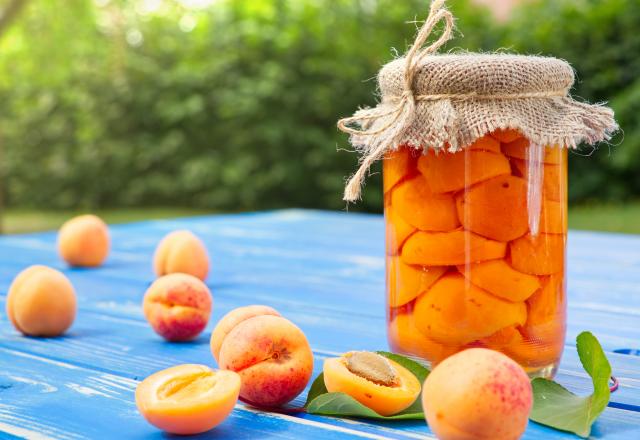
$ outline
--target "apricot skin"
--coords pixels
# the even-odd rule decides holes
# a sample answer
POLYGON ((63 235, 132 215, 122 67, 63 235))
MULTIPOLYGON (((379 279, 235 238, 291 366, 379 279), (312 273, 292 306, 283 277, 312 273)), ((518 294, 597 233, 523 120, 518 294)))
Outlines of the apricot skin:
POLYGON ((415 376, 408 370, 388 358, 389 362, 398 375, 399 384, 395 386, 389 386, 379 385, 349 371, 343 362, 343 358, 329 358, 324 361, 323 372, 325 386, 329 392, 342 392, 349 395, 362 404, 384 416, 389 416, 402 411, 414 403, 420 393, 421 385, 415 376))
POLYGON ((276 407, 289 402, 304 390, 311 376, 313 368, 313 354, 304 333, 290 321, 280 316, 262 315, 244 320, 234 327, 223 341, 219 354, 219 364, 220 368, 238 372, 242 380, 240 395, 245 402, 259 407, 276 407))
POLYGON ((163 276, 155 281, 146 292, 143 302, 144 315, 156 333, 170 341, 184 341, 193 339, 200 334, 208 322, 212 307, 212 297, 208 287, 199 279, 188 274, 176 273, 163 276))
POLYGON ((34 265, 24 270, 13 280, 7 296, 6 309, 10 321, 17 330, 26 335, 35 336, 51 337, 61 335, 72 325, 76 314, 76 297, 74 289, 70 281, 61 272, 45 266, 34 265))
POLYGON ((108 256, 110 245, 110 241, 108 227, 100 218, 94 215, 82 215, 71 219, 64 223, 60 229, 58 235, 58 250, 60 255, 70 266, 91 267, 96 267, 101 265, 108 256))
POLYGON ((422 402, 428 425, 440 440, 476 439, 507 440, 518 439, 525 431, 533 402, 532 391, 529 378, 523 369, 515 362, 508 357, 498 352, 482 348, 471 348, 456 354, 446 359, 436 366, 427 378, 423 388, 422 402))
POLYGON ((149 423, 172 434, 190 435, 208 431, 223 422, 233 410, 238 398, 241 382, 238 374, 230 371, 215 371, 204 365, 184 364, 154 373, 138 385, 135 393, 137 406, 140 412, 149 423))
POLYGON ((230 331, 241 322, 256 316, 269 315, 280 316, 280 314, 274 309, 268 306, 262 305, 249 305, 251 306, 240 307, 233 310, 226 314, 216 325, 212 333, 210 341, 210 346, 213 357, 218 363, 220 348, 224 340, 230 331))
POLYGON ((156 249, 153 260, 153 265, 156 275, 160 276, 172 273, 184 273, 192 275, 202 280, 206 280, 209 269, 209 257, 206 249, 201 240, 188 230, 180 230, 172 232, 163 238, 156 249))

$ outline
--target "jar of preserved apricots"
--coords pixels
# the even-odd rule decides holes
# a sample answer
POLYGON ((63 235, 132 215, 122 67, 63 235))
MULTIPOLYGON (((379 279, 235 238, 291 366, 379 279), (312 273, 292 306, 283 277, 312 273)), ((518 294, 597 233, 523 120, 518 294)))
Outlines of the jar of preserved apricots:
POLYGON ((371 163, 383 158, 384 211, 386 226, 386 275, 388 338, 392 350, 436 363, 468 347, 489 347, 511 356, 533 376, 553 377, 564 347, 566 322, 567 152, 583 142, 593 143, 608 139, 618 129, 609 108, 574 101, 568 94, 574 80, 573 69, 564 61, 552 58, 496 54, 434 55, 437 48, 449 38, 453 19, 438 0, 408 54, 385 65, 377 76, 383 100, 375 108, 360 110, 354 116, 340 121, 339 128, 351 134, 351 142, 363 155, 360 168, 347 185, 344 200, 353 201, 359 198, 361 184, 371 163), (444 34, 431 46, 421 49, 427 35, 439 20, 445 21, 444 34))

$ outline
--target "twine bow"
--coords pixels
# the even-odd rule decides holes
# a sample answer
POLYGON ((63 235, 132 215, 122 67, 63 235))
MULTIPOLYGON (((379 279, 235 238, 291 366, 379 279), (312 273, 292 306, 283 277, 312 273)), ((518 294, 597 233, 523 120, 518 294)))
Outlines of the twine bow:
POLYGON ((397 104, 390 111, 384 111, 374 108, 359 111, 353 116, 340 119, 337 124, 338 128, 343 132, 359 136, 376 136, 384 133, 388 142, 381 142, 375 149, 364 156, 357 171, 349 180, 345 189, 344 200, 353 202, 359 198, 362 184, 371 165, 382 157, 385 152, 398 136, 402 134, 406 128, 410 126, 415 116, 416 100, 432 100, 441 99, 434 95, 424 95, 414 96, 413 85, 420 61, 429 55, 434 53, 450 39, 454 26, 454 17, 444 6, 445 0, 433 0, 427 19, 419 30, 414 42, 405 56, 404 85, 402 94, 397 100, 397 104), (349 125, 356 124, 363 126, 373 120, 393 115, 389 121, 381 127, 369 130, 350 127, 349 125), (437 24, 444 19, 445 25, 444 30, 438 39, 425 48, 421 49, 437 24))

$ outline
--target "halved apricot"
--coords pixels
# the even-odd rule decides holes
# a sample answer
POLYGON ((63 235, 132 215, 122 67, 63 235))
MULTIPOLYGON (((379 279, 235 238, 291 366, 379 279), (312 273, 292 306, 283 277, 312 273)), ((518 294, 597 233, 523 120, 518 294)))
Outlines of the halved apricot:
POLYGON ((390 321, 388 335, 390 345, 394 351, 404 353, 410 355, 416 355, 426 359, 434 365, 440 362, 449 356, 461 350, 462 346, 438 343, 430 339, 420 332, 416 326, 414 315, 407 313, 399 313, 390 321))
POLYGON ((470 145, 466 147, 467 150, 471 150, 490 151, 496 153, 501 153, 500 142, 488 135, 485 135, 474 142, 470 145))
POLYGON ((417 229, 404 220, 401 216, 396 213, 395 209, 392 205, 388 205, 385 209, 386 240, 387 252, 390 255, 397 255, 407 239, 412 234, 417 231, 417 229))
POLYGON ((238 399, 241 384, 240 375, 231 371, 215 371, 204 365, 183 364, 154 373, 139 384, 135 392, 137 408, 147 421, 158 428, 173 434, 197 434, 210 430, 226 419, 232 411, 238 399))
POLYGON ((541 286, 538 277, 520 272, 516 271, 505 260, 501 259, 478 263, 458 266, 458 270, 473 284, 485 290, 494 295, 512 302, 517 302, 524 301, 536 292, 541 286))
POLYGON ((397 149, 386 154, 383 161, 383 186, 385 195, 390 190, 408 174, 415 165, 415 158, 413 157, 412 150, 407 146, 402 146, 397 149))
POLYGON ((539 290, 527 300, 528 312, 528 317, 523 332, 528 337, 535 341, 542 343, 548 343, 556 340, 560 340, 562 345, 564 339, 566 306, 565 283, 563 274, 547 276, 543 288, 539 290))
POLYGON ((527 188, 526 181, 521 178, 509 175, 504 175, 489 179, 470 188, 456 198, 456 202, 459 219, 465 228, 475 233, 496 241, 510 241, 523 235, 528 231, 527 188))
POLYGON ((425 291, 446 272, 447 268, 439 266, 421 266, 409 265, 403 262, 400 257, 393 256, 388 259, 389 267, 387 271, 388 275, 388 287, 389 293, 388 298, 390 307, 399 307, 411 301, 421 293, 425 291))
POLYGON ((454 197, 446 194, 435 194, 431 192, 425 178, 420 174, 398 185, 392 192, 392 205, 396 213, 400 215, 405 221, 418 229, 432 231, 449 231, 459 226, 454 197))
POLYGON ((417 328, 428 337, 438 342, 450 344, 459 344, 463 345, 484 337, 491 335, 500 329, 508 326, 524 324, 527 314, 524 302, 514 303, 496 297, 466 281, 462 275, 455 273, 451 273, 443 276, 425 293, 418 297, 415 304, 414 313, 417 328))
POLYGON ((514 141, 520 138, 522 138, 522 134, 516 129, 506 128, 508 129, 498 129, 489 134, 496 139, 503 143, 509 143, 514 141))
POLYGON ((347 394, 365 406, 384 416, 392 415, 402 411, 414 403, 421 390, 421 385, 417 378, 408 370, 399 364, 376 353, 374 352, 348 352, 339 358, 329 358, 324 361, 323 369, 325 386, 329 392, 341 392, 347 394))
MULTIPOLYGON (((567 167, 563 164, 558 165, 545 163, 543 167, 543 173, 542 180, 544 198, 555 201, 566 201, 568 193, 567 182, 567 167)), ((529 162, 521 159, 512 158, 511 160, 515 167, 517 173, 527 181, 529 172, 529 162)), ((567 154, 564 149, 561 154, 567 154)))
POLYGON ((506 251, 506 243, 491 240, 468 231, 457 230, 449 232, 431 232, 419 231, 409 237, 403 247, 402 260, 408 264, 431 266, 460 265, 469 262, 478 262, 487 260, 504 258, 506 251))
POLYGON ((489 336, 480 340, 481 343, 487 347, 495 350, 502 351, 507 347, 511 345, 522 341, 522 336, 519 332, 516 326, 509 326, 501 329, 489 336))
POLYGON ((555 339, 547 341, 541 341, 533 339, 523 334, 522 331, 516 333, 518 337, 512 343, 502 348, 503 352, 511 357, 516 361, 521 364, 526 371, 537 371, 541 367, 545 367, 558 362, 562 354, 564 338, 555 339))
POLYGON ((566 237, 562 234, 549 234, 541 233, 536 236, 529 234, 515 240, 510 243, 510 252, 511 264, 513 268, 521 272, 534 275, 548 275, 554 273, 562 272, 564 268, 565 258, 565 251, 566 237))
POLYGON ((561 234, 566 234, 568 226, 566 207, 566 203, 544 199, 542 203, 539 226, 539 230, 544 233, 561 234))
MULTIPOLYGON (((526 160, 529 159, 528 154, 528 149, 531 143, 525 138, 520 138, 502 145, 502 152, 509 157, 526 160)), ((546 146, 543 159, 543 162, 547 164, 563 164, 566 157, 566 149, 555 146, 546 146)))
POLYGON ((442 153, 436 154, 432 149, 418 159, 418 169, 426 178, 431 191, 435 193, 443 193, 461 190, 466 187, 496 176, 511 173, 511 168, 507 159, 504 155, 486 151, 467 150, 454 153, 442 153))

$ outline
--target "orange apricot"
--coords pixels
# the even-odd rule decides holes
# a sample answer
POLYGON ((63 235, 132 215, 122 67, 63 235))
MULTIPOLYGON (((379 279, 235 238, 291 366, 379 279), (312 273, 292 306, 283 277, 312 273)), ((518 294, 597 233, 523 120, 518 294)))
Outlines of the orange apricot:
POLYGON ((170 233, 163 238, 156 249, 153 259, 153 265, 156 275, 160 276, 172 273, 184 273, 192 275, 204 281, 209 271, 209 257, 206 249, 202 241, 191 232, 186 230, 178 230, 170 233))
POLYGON ((436 154, 432 149, 418 159, 418 169, 426 178, 431 191, 435 193, 442 193, 456 191, 490 178, 511 173, 511 168, 507 159, 504 155, 487 151, 467 150, 454 153, 442 153, 436 154))
POLYGON ((565 282, 563 274, 547 276, 543 288, 539 290, 527 300, 528 311, 528 315, 524 330, 525 335, 530 338, 537 341, 546 342, 557 340, 564 341, 566 305, 565 282))
POLYGON ((433 194, 429 188, 427 181, 421 174, 399 185, 392 193, 392 205, 395 210, 405 221, 418 229, 432 231, 449 231, 459 226, 455 203, 453 196, 444 194, 433 194))
POLYGON ((459 218, 465 229, 493 240, 502 241, 510 241, 523 235, 528 231, 527 190, 525 179, 509 175, 504 175, 489 179, 470 188, 456 198, 457 209, 459 218))
POLYGON ((546 275, 563 271, 565 262, 565 252, 566 236, 562 234, 547 234, 541 233, 536 236, 528 234, 511 242, 510 249, 511 266, 518 271, 534 275, 546 275))
POLYGON ((212 333, 210 341, 210 346, 212 354, 215 360, 219 362, 219 354, 223 341, 231 330, 240 323, 255 316, 267 315, 280 316, 280 314, 274 309, 265 305, 250 305, 248 306, 240 307, 232 310, 225 315, 216 325, 212 333))
POLYGON ((416 300, 414 311, 416 326, 423 334, 437 342, 456 345, 463 345, 478 339, 489 336, 504 327, 524 324, 527 313, 525 304, 521 302, 515 303, 498 298, 479 288, 467 282, 462 275, 455 273, 449 273, 440 278, 430 289, 416 300))
POLYGON ((501 153, 500 142, 488 135, 486 135, 480 138, 479 138, 465 149, 470 150, 490 151, 496 153, 501 153))
POLYGON ((401 216, 396 213, 395 209, 391 204, 385 208, 386 243, 387 251, 388 255, 398 255, 407 238, 417 231, 417 229, 404 220, 401 216))
POLYGON ((518 130, 510 128, 505 129, 498 129, 492 132, 490 135, 502 143, 508 143, 513 142, 520 138, 523 139, 521 134, 518 130))
POLYGON ((190 340, 198 336, 205 328, 209 319, 212 307, 212 296, 207 286, 199 279, 191 275, 180 273, 175 273, 160 277, 151 284, 144 296, 143 305, 144 315, 156 333, 170 341, 183 341, 190 340))
POLYGON ((566 234, 568 226, 566 203, 544 199, 542 203, 539 226, 539 232, 553 234, 566 234))
POLYGON ((94 267, 100 266, 104 261, 109 253, 110 243, 109 233, 107 225, 98 217, 94 215, 82 215, 71 219, 64 223, 60 229, 58 234, 57 245, 60 256, 71 266, 94 267))
POLYGON ((413 150, 407 146, 401 146, 397 149, 386 154, 383 161, 383 186, 385 195, 388 192, 410 172, 414 165, 415 160, 413 156, 413 150))
POLYGON ((359 402, 381 415, 388 416, 395 414, 407 408, 414 403, 420 393, 421 385, 417 378, 408 370, 399 364, 376 353, 356 351, 347 353, 338 358, 329 358, 324 361, 323 372, 325 386, 329 392, 342 392, 352 397, 359 402))
POLYGON ((189 435, 206 432, 223 422, 231 413, 237 401, 241 384, 240 376, 236 372, 226 371, 215 371, 204 365, 186 364, 169 368, 150 375, 137 386, 135 394, 136 402, 139 411, 148 422, 158 428, 173 434, 189 435))
POLYGON ((430 267, 409 265, 403 262, 400 257, 390 257, 389 261, 388 278, 389 293, 388 298, 390 307, 399 307, 411 301, 421 293, 425 291, 446 272, 447 268, 439 266, 430 267))
POLYGON ((458 270, 473 284, 500 298, 513 302, 517 302, 524 301, 536 292, 541 286, 538 277, 520 272, 516 271, 505 260, 502 259, 498 260, 492 260, 484 262, 458 266, 458 270))
POLYGON ((494 259, 499 259, 505 257, 506 243, 491 240, 467 231, 457 230, 449 232, 429 232, 419 231, 409 237, 404 245, 402 253, 402 260, 408 264, 428 266, 436 266, 457 265, 494 259))
MULTIPOLYGON (((542 188, 544 198, 555 201, 566 201, 568 195, 567 176, 567 166, 563 163, 558 165, 545 163, 543 166, 542 177, 542 188)), ((529 162, 524 160, 514 158, 511 160, 515 167, 517 173, 527 181, 529 174, 529 162)), ((566 150, 560 150, 562 154, 566 154, 566 150)))
POLYGON ((241 398, 250 404, 260 407, 273 407, 282 405, 290 401, 303 391, 311 376, 313 368, 313 354, 304 333, 290 321, 280 316, 260 315, 245 320, 236 325, 225 337, 219 351, 219 366, 224 369, 235 371, 241 376, 242 382, 240 393, 241 398))
MULTIPOLYGON (((514 158, 525 160, 529 160, 528 151, 531 143, 525 138, 520 138, 513 141, 506 143, 502 146, 502 150, 505 155, 514 158)), ((566 149, 554 146, 546 146, 542 161, 546 164, 558 164, 563 163, 566 159, 566 149)))
POLYGON ((18 274, 10 286, 6 301, 6 311, 10 321, 16 329, 25 335, 51 337, 61 335, 72 325, 76 314, 76 296, 73 286, 66 276, 57 270, 45 266, 35 265, 29 267, 18 274))
POLYGON ((390 321, 388 335, 389 343, 393 351, 411 355, 416 355, 429 361, 434 365, 440 362, 447 357, 460 350, 460 346, 438 343, 430 339, 420 332, 416 326, 414 315, 409 313, 399 313, 390 321))
POLYGON ((423 385, 422 401, 427 423, 439 439, 444 440, 478 439, 513 440, 520 438, 527 426, 529 414, 533 404, 533 394, 529 378, 523 369, 507 356, 496 351, 483 348, 471 348, 456 354, 446 359, 433 369, 423 385))

